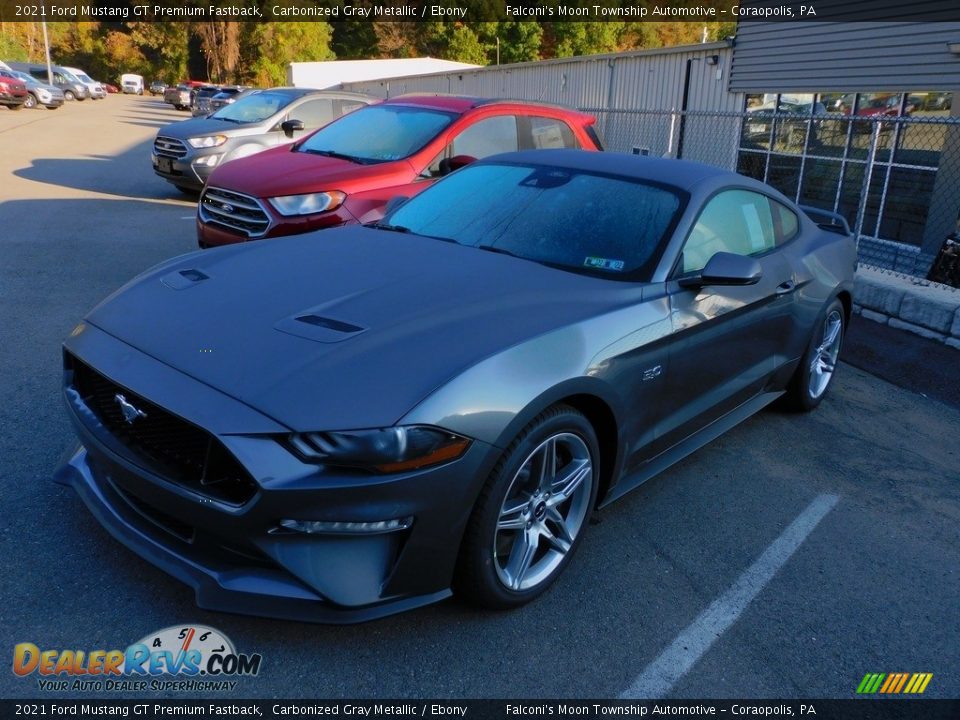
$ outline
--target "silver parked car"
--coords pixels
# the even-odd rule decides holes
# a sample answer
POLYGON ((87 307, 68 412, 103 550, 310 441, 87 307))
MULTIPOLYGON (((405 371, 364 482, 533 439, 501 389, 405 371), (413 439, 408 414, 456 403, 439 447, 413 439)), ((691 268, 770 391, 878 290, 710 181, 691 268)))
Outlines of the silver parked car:
POLYGON ((24 82, 29 95, 23 106, 28 108, 45 107, 49 109, 57 109, 65 103, 64 92, 55 86, 43 83, 26 73, 18 71, 0 71, 0 75, 8 75, 24 82))
POLYGON ((298 88, 275 88, 248 95, 208 116, 174 123, 163 128, 157 133, 151 158, 155 172, 186 193, 202 189, 208 177, 216 167, 228 161, 251 155, 296 139, 359 107, 375 102, 376 98, 356 93, 298 88))

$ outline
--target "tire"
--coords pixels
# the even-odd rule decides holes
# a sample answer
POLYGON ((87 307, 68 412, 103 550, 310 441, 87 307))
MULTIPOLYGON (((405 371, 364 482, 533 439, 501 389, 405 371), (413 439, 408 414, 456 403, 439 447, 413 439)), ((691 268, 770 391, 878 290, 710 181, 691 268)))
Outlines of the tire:
POLYGON ((473 509, 461 547, 454 584, 456 595, 484 608, 507 609, 526 604, 544 592, 555 580, 570 561, 585 531, 596 500, 598 484, 599 450, 595 432, 586 417, 571 407, 559 405, 547 410, 532 421, 506 449, 487 480, 473 509), (553 472, 540 472, 552 466, 553 472), (553 464, 545 462, 552 456, 553 464))
POLYGON ((802 412, 810 411, 817 407, 825 396, 836 372, 836 367, 845 333, 846 325, 845 308, 839 300, 834 299, 827 307, 816 323, 807 349, 787 388, 787 392, 783 397, 784 406, 792 410, 802 412))
POLYGON ((65 100, 67 101, 71 101, 76 99, 76 96, 74 92, 70 90, 65 90, 64 92, 65 100))
POLYGON ((13 111, 18 111, 22 109, 25 105, 24 103, 20 104, 7 106, 13 111))
POLYGON ((39 102, 36 97, 31 93, 29 93, 27 98, 23 105, 24 107, 31 108, 35 108, 38 106, 39 102))

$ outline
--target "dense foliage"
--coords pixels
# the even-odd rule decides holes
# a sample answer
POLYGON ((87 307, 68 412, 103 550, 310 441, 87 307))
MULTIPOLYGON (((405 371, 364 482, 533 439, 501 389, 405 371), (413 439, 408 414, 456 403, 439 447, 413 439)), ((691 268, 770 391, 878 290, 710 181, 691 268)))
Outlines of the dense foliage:
MULTIPOLYGON (((121 73, 132 72, 171 83, 188 78, 266 86, 285 83, 287 63, 294 61, 415 57, 426 56, 479 64, 507 63, 683 44, 719 39, 734 33, 734 23, 632 22, 389 22, 351 21, 335 22, 275 22, 255 23, 209 21, 197 22, 48 22, 47 27, 54 62, 82 67, 95 78, 115 83, 121 73)), ((44 54, 42 27, 38 22, 0 22, 0 59, 41 61, 44 54)))

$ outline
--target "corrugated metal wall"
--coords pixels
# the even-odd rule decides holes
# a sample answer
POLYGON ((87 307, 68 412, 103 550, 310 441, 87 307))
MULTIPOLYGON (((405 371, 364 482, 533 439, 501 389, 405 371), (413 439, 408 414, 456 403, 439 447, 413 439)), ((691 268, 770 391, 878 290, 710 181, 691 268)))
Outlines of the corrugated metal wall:
POLYGON ((691 60, 689 110, 743 110, 743 96, 727 92, 726 87, 731 58, 731 49, 725 42, 668 49, 592 56, 488 67, 476 70, 374 81, 343 83, 344 89, 388 97, 410 92, 442 92, 487 97, 506 97, 551 102, 579 108, 595 108, 663 110, 680 109, 687 59, 691 60), (718 64, 709 66, 705 59, 717 55, 718 64))
MULTIPOLYGON (((743 94, 727 92, 727 84, 732 52, 727 43, 710 43, 693 46, 515 64, 413 77, 373 81, 343 83, 343 89, 387 97, 413 92, 439 92, 482 97, 514 98, 555 103, 590 111, 598 115, 599 127, 606 137, 608 149, 628 153, 635 147, 642 147, 659 156, 677 145, 676 118, 672 124, 670 116, 638 115, 634 111, 679 111, 682 106, 684 82, 689 71, 688 110, 741 111, 745 102, 743 94)), ((737 133, 718 135, 714 133, 702 143, 693 135, 710 130, 692 121, 688 129, 688 146, 710 148, 710 158, 721 158, 725 167, 735 167, 737 133), (729 145, 725 152, 717 152, 717 143, 729 145)), ((709 160, 692 149, 685 155, 690 159, 709 160)))
MULTIPOLYGON (((742 92, 792 92, 913 91, 960 90, 960 57, 951 54, 946 43, 960 41, 960 22, 822 22, 806 23, 766 22, 739 22, 731 74, 730 90, 742 92)), ((927 8, 940 7, 941 3, 921 0, 910 3, 911 12, 920 12, 927 8)), ((885 5, 895 0, 874 0, 870 6, 871 17, 885 5)))

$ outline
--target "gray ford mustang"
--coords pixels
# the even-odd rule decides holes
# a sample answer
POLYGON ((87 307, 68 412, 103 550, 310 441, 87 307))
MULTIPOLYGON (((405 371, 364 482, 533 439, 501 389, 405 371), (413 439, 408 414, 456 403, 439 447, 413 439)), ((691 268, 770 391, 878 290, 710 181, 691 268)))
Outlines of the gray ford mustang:
POLYGON ((331 622, 363 621, 439 600, 453 592, 492 609, 519 606, 545 591, 569 562, 595 508, 611 502, 778 398, 798 410, 812 410, 824 397, 835 369, 850 309, 856 252, 845 228, 820 224, 768 186, 727 171, 687 162, 598 153, 541 150, 497 156, 468 166, 391 210, 383 222, 175 257, 140 276, 95 308, 64 343, 64 398, 82 445, 56 476, 76 489, 99 521, 122 543, 195 589, 199 606, 227 611, 331 622))

